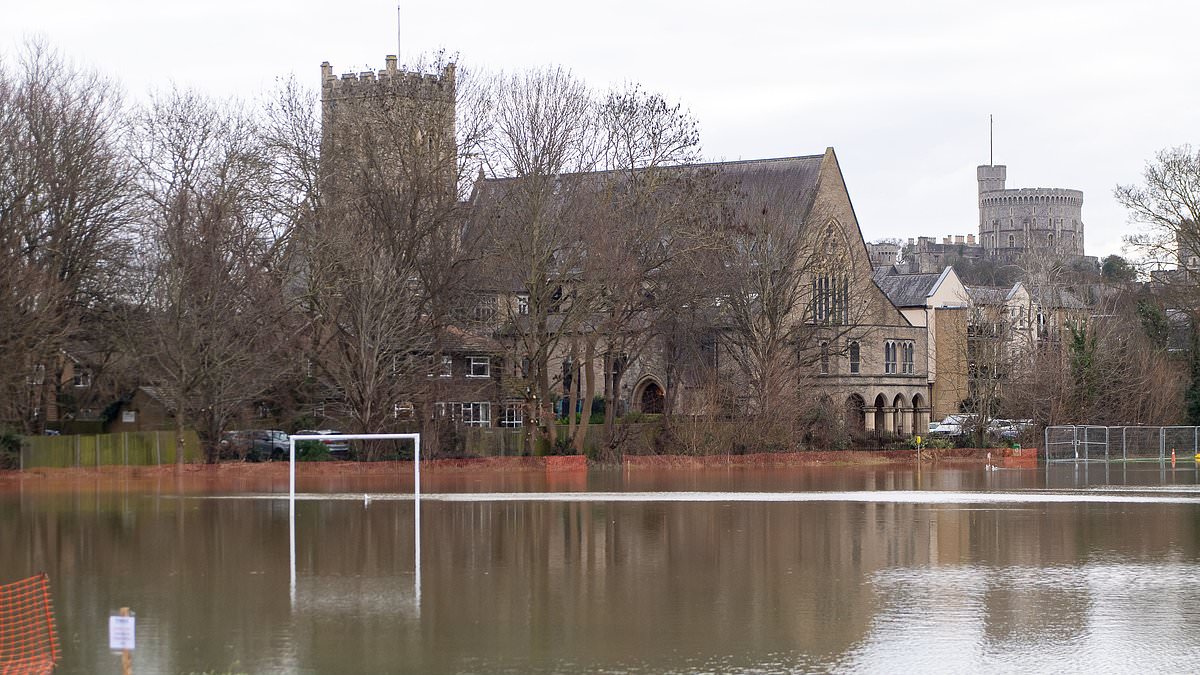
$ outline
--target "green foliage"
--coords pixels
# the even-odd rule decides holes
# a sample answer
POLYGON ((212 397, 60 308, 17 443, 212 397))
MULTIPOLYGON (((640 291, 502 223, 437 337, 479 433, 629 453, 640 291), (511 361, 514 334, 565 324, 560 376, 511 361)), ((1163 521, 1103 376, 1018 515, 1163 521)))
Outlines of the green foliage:
POLYGON ((1162 350, 1167 348, 1170 331, 1170 324, 1164 311, 1155 303, 1145 300, 1139 300, 1136 309, 1143 331, 1155 347, 1162 350))
POLYGON ((1190 381, 1185 396, 1186 400, 1188 425, 1200 425, 1200 338, 1193 334, 1190 362, 1190 381))
MULTIPOLYGON (((951 438, 932 436, 922 436, 921 448, 934 449, 951 449, 956 447, 954 442, 951 438)), ((909 443, 908 447, 915 449, 917 446, 915 437, 909 439, 909 443)))
POLYGON ((1086 417, 1094 402, 1100 394, 1100 376, 1098 360, 1098 338, 1094 331, 1089 331, 1086 322, 1079 325, 1068 324, 1070 339, 1068 346, 1070 369, 1073 386, 1073 398, 1077 401, 1077 411, 1085 417, 1080 421, 1087 422, 1086 417))
POLYGON ((1125 259, 1121 256, 1113 254, 1104 258, 1101 265, 1101 275, 1103 279, 1111 281, 1126 282, 1131 282, 1137 279, 1137 270, 1125 259))
POLYGON ((332 461, 333 458, 326 445, 320 441, 314 440, 304 440, 296 442, 296 453, 298 461, 332 461))
POLYGON ((0 430, 0 470, 12 470, 20 468, 20 460, 21 438, 14 432, 6 430, 0 430))

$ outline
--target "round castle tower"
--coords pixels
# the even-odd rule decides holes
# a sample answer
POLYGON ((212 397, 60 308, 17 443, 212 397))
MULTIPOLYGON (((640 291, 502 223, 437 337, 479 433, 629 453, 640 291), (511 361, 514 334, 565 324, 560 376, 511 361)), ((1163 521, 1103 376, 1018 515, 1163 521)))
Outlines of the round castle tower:
POLYGON ((1013 259, 1030 250, 1044 250, 1060 256, 1084 256, 1084 227, 1081 215, 1083 193, 1078 190, 1054 188, 1035 188, 1005 189, 1006 165, 984 165, 977 167, 980 218, 979 233, 985 256, 1013 259))

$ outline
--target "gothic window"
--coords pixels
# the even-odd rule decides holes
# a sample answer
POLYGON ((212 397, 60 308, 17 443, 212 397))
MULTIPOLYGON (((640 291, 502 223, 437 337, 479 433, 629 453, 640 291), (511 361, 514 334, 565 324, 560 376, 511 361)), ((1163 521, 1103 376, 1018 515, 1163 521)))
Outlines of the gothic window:
POLYGON ((860 372, 861 363, 860 344, 856 341, 852 341, 849 346, 849 373, 856 374, 860 372))
POLYGON ((1015 236, 1011 234, 1008 237, 1008 247, 1011 248, 1015 248, 1015 236))
POLYGON ((897 346, 896 342, 888 339, 885 343, 884 374, 895 374, 897 365, 897 346))
POLYGON ((915 348, 914 343, 910 341, 901 342, 902 364, 902 374, 914 374, 915 370, 914 358, 915 348))
POLYGON ((813 320, 819 323, 828 323, 838 325, 848 323, 849 317, 848 276, 835 274, 822 274, 813 279, 813 320))
POLYGON ((1053 247, 1055 243, 1055 239, 1054 234, 1048 234, 1047 236, 1048 246, 1052 248, 1053 247))
POLYGON ((820 374, 828 374, 830 370, 830 358, 829 343, 824 341, 820 342, 820 374))

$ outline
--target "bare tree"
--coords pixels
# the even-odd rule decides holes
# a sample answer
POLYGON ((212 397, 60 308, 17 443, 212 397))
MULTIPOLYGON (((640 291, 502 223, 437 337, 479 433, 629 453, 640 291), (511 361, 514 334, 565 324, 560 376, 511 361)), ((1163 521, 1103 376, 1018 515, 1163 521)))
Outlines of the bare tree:
MULTIPOLYGON (((62 395, 64 354, 81 336, 84 323, 96 328, 121 293, 121 279, 130 250, 128 228, 134 214, 130 167, 124 158, 122 143, 124 131, 120 91, 96 73, 77 68, 42 42, 26 42, 15 68, 0 68, 0 252, 4 294, 0 302, 0 362, 8 364, 0 378, 0 391, 13 403, 26 431, 40 431, 44 421, 40 414, 62 395)), ((88 336, 95 342, 108 332, 102 329, 88 336)))
MULTIPOLYGON (((1126 238, 1127 243, 1141 255, 1143 266, 1160 269, 1164 266, 1194 269, 1195 265, 1190 259, 1200 255, 1200 154, 1187 145, 1161 150, 1154 160, 1147 163, 1141 185, 1118 186, 1115 191, 1116 198, 1129 212, 1129 221, 1143 225, 1143 230, 1126 238)), ((1176 280, 1194 287, 1197 282, 1194 274, 1180 275, 1176 280)))
POLYGON ((600 148, 594 96, 588 88, 561 67, 502 77, 496 84, 491 133, 481 150, 491 175, 508 177, 489 185, 474 216, 478 229, 487 231, 492 244, 484 251, 494 279, 522 296, 519 302, 507 304, 508 333, 514 342, 514 359, 527 364, 531 388, 527 398, 528 417, 537 431, 529 439, 551 445, 554 397, 550 386, 561 379, 561 373, 552 372, 552 358, 565 338, 575 333, 590 314, 593 301, 582 272, 586 248, 581 242, 592 202, 586 173, 597 166, 600 148))
POLYGON ((144 359, 145 377, 162 388, 162 395, 172 406, 181 462, 184 428, 197 425, 209 460, 214 460, 220 435, 231 420, 266 391, 282 374, 281 362, 291 331, 286 324, 289 314, 280 288, 284 280, 275 261, 278 250, 268 198, 272 167, 259 130, 245 111, 233 105, 223 105, 191 92, 176 91, 156 97, 139 116, 135 148, 146 219, 139 270, 145 291, 137 311, 130 313, 129 337, 144 359))
MULTIPOLYGON (((583 232, 586 247, 585 278, 597 300, 590 324, 572 344, 583 342, 583 360, 574 355, 571 362, 582 365, 586 387, 581 425, 573 434, 575 449, 581 453, 587 429, 588 410, 596 389, 596 357, 602 361, 605 435, 610 448, 619 442, 615 422, 624 363, 639 360, 650 346, 659 343, 666 315, 698 296, 696 281, 682 279, 698 255, 717 246, 711 215, 721 212, 723 196, 713 171, 693 165, 700 160, 698 123, 682 106, 634 85, 610 92, 599 106, 604 172, 596 176, 593 186, 596 207, 591 216, 594 225, 583 232)), ((576 409, 571 395, 568 409, 576 409)))

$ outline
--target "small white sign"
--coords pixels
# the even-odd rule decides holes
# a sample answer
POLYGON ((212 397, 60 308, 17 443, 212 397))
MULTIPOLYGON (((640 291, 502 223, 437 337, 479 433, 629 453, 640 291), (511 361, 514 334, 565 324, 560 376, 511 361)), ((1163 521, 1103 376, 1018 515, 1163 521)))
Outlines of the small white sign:
POLYGON ((136 411, 127 410, 122 412, 122 423, 136 423, 136 411))
POLYGON ((110 651, 135 650, 135 617, 112 615, 109 621, 109 635, 110 651))

